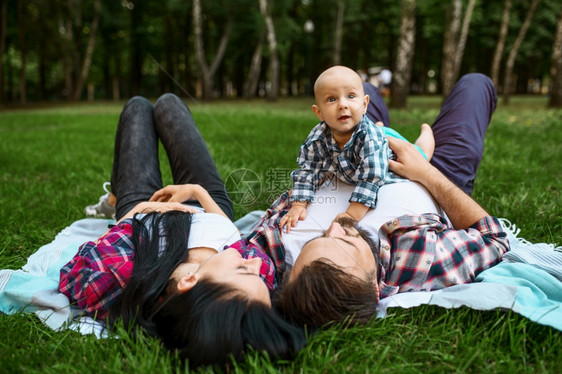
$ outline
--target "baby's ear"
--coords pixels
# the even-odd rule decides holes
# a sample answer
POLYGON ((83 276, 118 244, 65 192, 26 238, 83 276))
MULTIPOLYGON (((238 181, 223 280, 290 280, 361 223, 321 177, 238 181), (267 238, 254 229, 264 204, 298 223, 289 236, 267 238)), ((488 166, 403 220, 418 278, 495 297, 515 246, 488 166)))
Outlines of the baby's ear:
POLYGON ((365 114, 367 112, 367 108, 370 101, 370 99, 369 95, 365 95, 364 99, 364 103, 363 106, 364 106, 363 110, 363 114, 365 114))
POLYGON ((312 105, 312 110, 316 116, 317 116, 320 121, 324 121, 324 119, 319 107, 316 105, 312 105))

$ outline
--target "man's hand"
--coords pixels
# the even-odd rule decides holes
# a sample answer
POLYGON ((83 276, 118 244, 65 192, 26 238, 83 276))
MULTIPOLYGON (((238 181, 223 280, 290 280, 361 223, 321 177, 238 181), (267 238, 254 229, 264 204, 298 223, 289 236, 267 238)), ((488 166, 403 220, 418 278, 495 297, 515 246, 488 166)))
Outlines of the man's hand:
POLYGON ((292 206, 285 216, 283 216, 280 222, 280 227, 281 229, 286 226, 286 232, 289 233, 291 227, 295 227, 299 219, 300 220, 304 220, 307 214, 307 202, 293 201, 292 206))
POLYGON ((393 171, 405 178, 422 183, 423 183, 430 173, 429 172, 432 167, 430 164, 412 144, 406 141, 388 136, 389 147, 393 150, 397 157, 397 160, 389 160, 389 168, 393 171))
POLYGON ((417 151, 413 145, 405 141, 389 137, 388 139, 390 148, 396 153, 397 157, 396 161, 389 160, 389 168, 404 177, 422 184, 431 194, 446 213, 455 229, 465 229, 469 227, 479 220, 489 215, 483 208, 432 165, 417 151))
POLYGON ((351 219, 358 222, 363 218, 370 209, 370 208, 360 203, 356 202, 350 202, 349 206, 346 211, 337 215, 334 219, 335 221, 342 217, 351 219))

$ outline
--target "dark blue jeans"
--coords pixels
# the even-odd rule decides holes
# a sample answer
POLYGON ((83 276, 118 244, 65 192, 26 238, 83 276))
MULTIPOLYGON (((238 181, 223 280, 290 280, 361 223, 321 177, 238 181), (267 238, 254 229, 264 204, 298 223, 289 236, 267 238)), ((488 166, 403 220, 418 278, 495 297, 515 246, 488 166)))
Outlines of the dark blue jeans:
MULTIPOLYGON (((435 149, 431 162, 438 169, 465 192, 471 196, 473 190, 475 177, 482 157, 484 145, 484 137, 497 103, 497 95, 491 79, 484 75, 476 73, 472 73, 464 76, 460 79, 445 100, 439 115, 432 126, 435 139, 435 149)), ((367 111, 367 116, 374 122, 381 121, 386 126, 390 126, 389 113, 382 97, 377 89, 369 83, 364 83, 365 93, 370 96, 370 102, 367 111)))
MULTIPOLYGON (((163 188, 158 155, 158 140, 162 142, 170 163, 174 184, 199 184, 206 189, 214 200, 232 220, 234 215, 232 203, 207 147, 186 105, 174 94, 165 94, 159 98, 153 106, 148 100, 142 97, 133 97, 125 105, 120 116, 116 134, 113 169, 111 179, 111 188, 117 199, 116 210, 116 218, 119 219, 140 202, 147 201, 157 189, 163 188)), ((198 202, 190 201, 188 203, 198 205, 198 202)))

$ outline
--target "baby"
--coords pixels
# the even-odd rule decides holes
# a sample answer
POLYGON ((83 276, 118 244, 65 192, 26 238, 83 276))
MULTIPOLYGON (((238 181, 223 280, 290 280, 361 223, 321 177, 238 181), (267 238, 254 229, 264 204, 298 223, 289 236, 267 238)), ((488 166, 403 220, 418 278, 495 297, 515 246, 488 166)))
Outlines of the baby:
MULTIPOLYGON (((280 221, 280 228, 286 227, 286 232, 306 217, 307 205, 313 199, 315 190, 334 174, 344 182, 355 185, 347 210, 339 214, 334 218, 347 217, 359 222, 370 209, 376 207, 378 190, 384 183, 400 182, 401 178, 388 171, 388 160, 392 155, 386 136, 403 137, 395 131, 387 127, 383 127, 381 122, 375 124, 365 116, 370 96, 365 95, 361 78, 355 71, 343 66, 334 66, 321 73, 314 84, 315 104, 311 108, 321 122, 315 126, 301 147, 297 161, 301 169, 293 171, 291 175, 294 183, 291 195, 292 207, 280 221)), ((431 159, 435 144, 431 127, 423 123, 420 135, 415 144, 426 158, 431 159)))

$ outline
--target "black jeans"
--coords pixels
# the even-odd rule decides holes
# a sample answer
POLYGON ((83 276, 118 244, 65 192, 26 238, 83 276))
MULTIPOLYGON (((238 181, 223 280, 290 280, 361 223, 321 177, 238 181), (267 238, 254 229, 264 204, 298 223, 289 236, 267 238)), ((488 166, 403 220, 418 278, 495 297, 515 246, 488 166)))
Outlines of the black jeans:
MULTIPOLYGON (((174 94, 164 94, 152 105, 147 99, 137 96, 130 99, 125 105, 122 111, 116 133, 113 169, 111 179, 111 188, 117 199, 116 210, 116 218, 120 219, 138 203, 149 200, 153 193, 163 187, 158 155, 158 140, 160 139, 166 151, 171 167, 174 184, 198 184, 205 188, 214 200, 232 221, 234 215, 232 203, 208 149, 187 106, 174 94)), ((189 201, 190 204, 199 205, 196 201, 189 201)))

